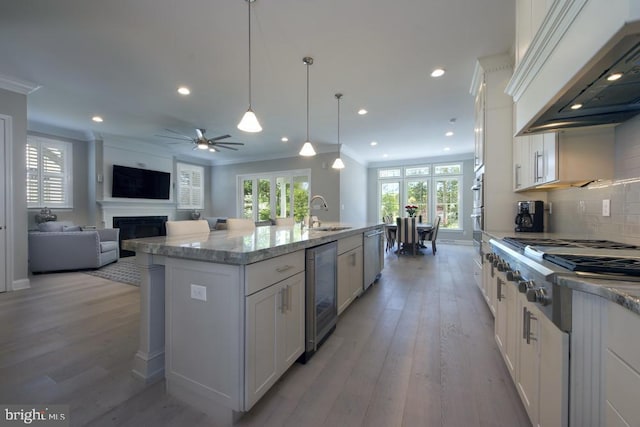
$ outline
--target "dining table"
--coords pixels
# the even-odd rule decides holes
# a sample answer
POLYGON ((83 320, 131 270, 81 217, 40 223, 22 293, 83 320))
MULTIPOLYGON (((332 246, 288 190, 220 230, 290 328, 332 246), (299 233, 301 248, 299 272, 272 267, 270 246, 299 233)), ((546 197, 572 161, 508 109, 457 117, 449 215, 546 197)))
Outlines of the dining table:
MULTIPOLYGON (((397 227, 397 223, 384 223, 385 232, 385 236, 387 236, 387 249, 389 249, 395 245, 397 227), (393 239, 390 243, 389 239, 390 233, 393 239)), ((430 223, 418 222, 420 223, 416 223, 416 228, 420 236, 423 236, 429 233, 433 229, 433 225, 430 223)), ((419 245, 420 248, 424 248, 426 247, 421 241, 419 245)))

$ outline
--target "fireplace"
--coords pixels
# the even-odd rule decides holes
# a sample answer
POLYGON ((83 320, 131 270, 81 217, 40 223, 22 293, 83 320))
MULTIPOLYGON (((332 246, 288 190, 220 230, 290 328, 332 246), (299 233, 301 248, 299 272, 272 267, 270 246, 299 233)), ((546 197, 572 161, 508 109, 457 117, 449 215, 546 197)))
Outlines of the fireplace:
POLYGON ((168 218, 167 216, 135 216, 133 217, 113 217, 113 228, 119 228, 120 248, 120 257, 134 256, 135 252, 122 249, 122 240, 147 237, 160 236, 166 236, 166 230, 165 224, 168 218))

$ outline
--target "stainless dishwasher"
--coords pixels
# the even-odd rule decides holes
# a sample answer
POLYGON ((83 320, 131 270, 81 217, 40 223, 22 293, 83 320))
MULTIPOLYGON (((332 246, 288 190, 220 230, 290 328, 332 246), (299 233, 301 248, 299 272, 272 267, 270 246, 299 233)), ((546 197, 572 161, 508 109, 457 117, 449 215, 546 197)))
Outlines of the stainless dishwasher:
POLYGON ((376 229, 364 233, 364 288, 365 290, 375 282, 380 276, 383 267, 384 261, 383 237, 384 233, 384 229, 376 229))

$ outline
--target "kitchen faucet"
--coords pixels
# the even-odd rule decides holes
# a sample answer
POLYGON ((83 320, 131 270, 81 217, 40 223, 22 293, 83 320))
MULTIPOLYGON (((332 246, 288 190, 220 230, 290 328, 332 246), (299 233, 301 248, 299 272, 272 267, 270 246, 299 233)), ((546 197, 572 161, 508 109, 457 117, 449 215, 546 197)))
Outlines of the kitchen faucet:
POLYGON ((320 226, 320 222, 317 218, 317 217, 312 216, 311 213, 314 208, 313 201, 317 199, 321 200, 321 205, 316 205, 316 209, 321 209, 327 211, 328 211, 328 206, 324 197, 320 195, 315 195, 310 199, 309 206, 309 213, 310 217, 308 223, 310 228, 312 228, 317 221, 317 226, 320 226))

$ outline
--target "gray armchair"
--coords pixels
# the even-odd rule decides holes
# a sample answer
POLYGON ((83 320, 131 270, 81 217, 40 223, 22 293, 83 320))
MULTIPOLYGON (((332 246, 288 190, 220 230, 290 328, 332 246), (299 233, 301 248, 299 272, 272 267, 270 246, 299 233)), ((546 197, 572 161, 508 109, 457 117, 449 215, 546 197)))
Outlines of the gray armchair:
POLYGON ((119 229, 107 229, 84 231, 30 231, 28 237, 29 251, 29 268, 32 273, 68 270, 94 269, 119 260, 119 229))

